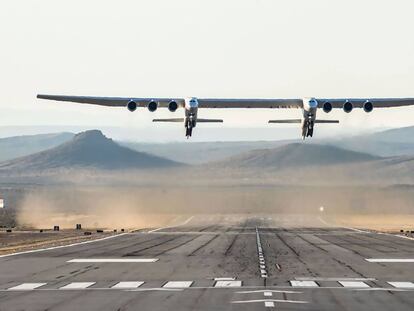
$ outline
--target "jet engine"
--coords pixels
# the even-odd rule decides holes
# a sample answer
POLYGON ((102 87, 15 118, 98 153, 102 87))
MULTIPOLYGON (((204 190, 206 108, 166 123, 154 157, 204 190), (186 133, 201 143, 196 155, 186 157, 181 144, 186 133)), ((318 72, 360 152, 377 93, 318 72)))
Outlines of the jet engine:
POLYGON ((127 108, 130 112, 134 112, 137 108, 137 103, 134 101, 132 100, 127 103, 127 108))
POLYGON ((323 111, 326 113, 332 112, 331 111, 333 107, 331 103, 329 102, 325 102, 323 105, 323 111))
POLYGON ((370 101, 366 101, 363 105, 363 110, 368 113, 373 111, 373 107, 374 108, 372 103, 370 101))
POLYGON ((347 113, 350 113, 353 109, 353 104, 351 102, 347 101, 346 101, 343 106, 343 110, 347 113))
POLYGON ((178 105, 176 101, 171 101, 170 103, 169 101, 168 107, 169 111, 174 112, 178 109, 178 105))
POLYGON ((154 101, 151 101, 149 102, 147 107, 150 112, 152 112, 156 111, 158 107, 158 103, 154 101))

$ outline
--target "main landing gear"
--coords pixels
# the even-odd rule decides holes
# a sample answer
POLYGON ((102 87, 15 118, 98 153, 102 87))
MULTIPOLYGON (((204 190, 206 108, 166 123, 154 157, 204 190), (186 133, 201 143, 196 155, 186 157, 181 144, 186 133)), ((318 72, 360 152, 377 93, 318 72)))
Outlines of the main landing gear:
POLYGON ((313 135, 314 126, 314 122, 312 121, 306 121, 304 124, 302 131, 302 137, 303 141, 306 137, 312 137, 313 135))
POLYGON ((196 124, 194 120, 190 118, 187 118, 185 121, 186 135, 187 139, 192 136, 192 131, 196 124))

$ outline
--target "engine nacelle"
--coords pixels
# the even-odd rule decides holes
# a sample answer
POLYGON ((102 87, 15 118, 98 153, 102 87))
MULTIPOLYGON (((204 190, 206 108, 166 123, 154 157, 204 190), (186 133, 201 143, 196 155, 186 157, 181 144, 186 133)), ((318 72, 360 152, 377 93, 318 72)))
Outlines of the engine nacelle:
POLYGON ((168 105, 168 107, 169 111, 174 112, 178 109, 178 105, 176 101, 172 100, 174 101, 171 101, 168 105))
POLYGON ((372 112, 374 107, 373 108, 373 104, 369 101, 366 101, 363 105, 363 110, 367 113, 372 112))
POLYGON ((326 114, 327 113, 331 112, 333 107, 331 103, 329 102, 325 102, 323 105, 323 110, 326 114))
POLYGON ((353 105, 350 101, 346 101, 343 106, 343 110, 347 113, 350 113, 353 109, 353 105))
POLYGON ((154 101, 151 101, 149 102, 147 107, 150 112, 152 112, 156 111, 158 107, 158 103, 154 101))
POLYGON ((132 100, 127 103, 127 108, 130 112, 134 112, 137 108, 137 103, 134 101, 132 100))

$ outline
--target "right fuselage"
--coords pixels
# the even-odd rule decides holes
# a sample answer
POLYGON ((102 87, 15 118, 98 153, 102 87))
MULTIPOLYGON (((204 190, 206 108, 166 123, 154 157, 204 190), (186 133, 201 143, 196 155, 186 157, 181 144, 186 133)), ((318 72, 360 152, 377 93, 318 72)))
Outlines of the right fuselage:
POLYGON ((303 105, 302 126, 302 137, 304 138, 309 136, 312 137, 313 135, 313 130, 317 112, 318 104, 317 100, 313 98, 304 98, 303 101, 303 105))
POLYGON ((197 122, 198 104, 198 100, 195 98, 187 98, 189 99, 185 99, 185 119, 184 123, 186 130, 186 134, 187 138, 191 136, 192 134, 192 129, 196 126, 197 122))

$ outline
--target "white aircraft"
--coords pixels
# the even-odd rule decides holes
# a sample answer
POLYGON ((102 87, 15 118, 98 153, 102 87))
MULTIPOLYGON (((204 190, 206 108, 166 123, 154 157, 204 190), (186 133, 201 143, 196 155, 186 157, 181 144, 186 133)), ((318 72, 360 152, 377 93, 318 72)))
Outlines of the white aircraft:
POLYGON ((223 108, 266 108, 270 109, 277 108, 297 108, 302 109, 302 115, 300 119, 269 120, 269 123, 297 123, 301 124, 302 130, 302 137, 312 137, 315 123, 339 123, 339 120, 328 120, 316 119, 316 116, 318 108, 322 109, 325 113, 329 113, 333 109, 343 109, 346 113, 350 113, 354 108, 362 108, 365 112, 369 113, 375 108, 384 108, 406 106, 414 105, 414 98, 384 98, 362 99, 326 99, 314 98, 292 99, 204 99, 192 97, 190 98, 131 98, 109 97, 72 96, 52 95, 37 95, 37 98, 50 100, 63 101, 105 106, 118 107, 126 107, 129 111, 133 112, 139 107, 145 107, 152 112, 156 111, 159 107, 164 108, 168 108, 171 112, 175 112, 179 107, 185 108, 185 113, 184 118, 154 119, 153 122, 180 122, 184 123, 187 138, 191 137, 193 128, 200 122, 224 122, 220 119, 206 119, 198 118, 198 108, 207 108, 216 109, 223 108))

